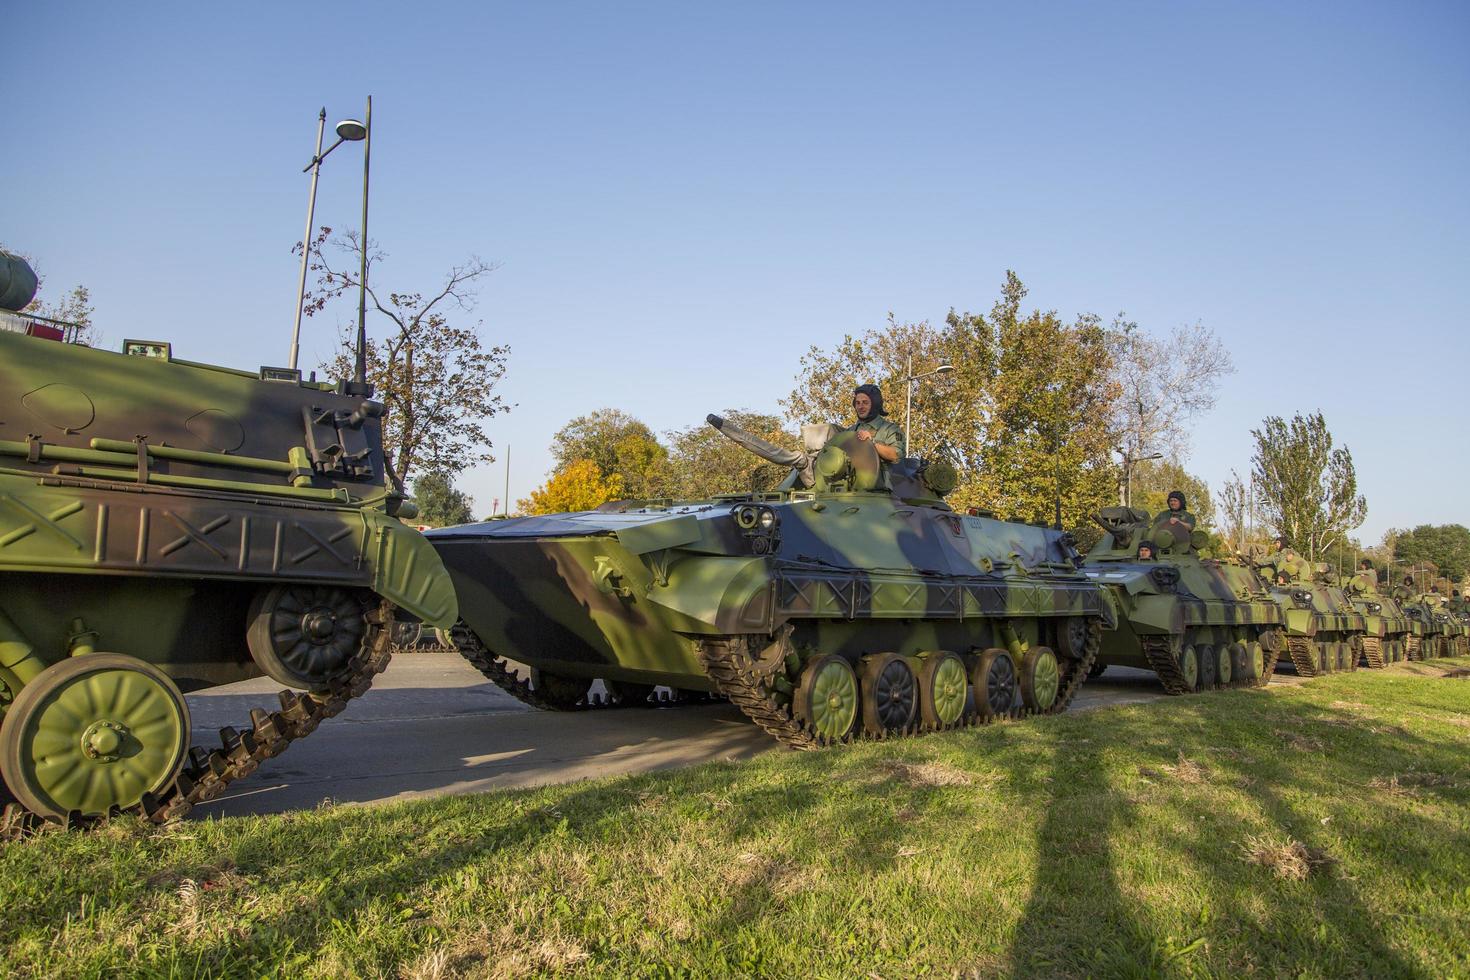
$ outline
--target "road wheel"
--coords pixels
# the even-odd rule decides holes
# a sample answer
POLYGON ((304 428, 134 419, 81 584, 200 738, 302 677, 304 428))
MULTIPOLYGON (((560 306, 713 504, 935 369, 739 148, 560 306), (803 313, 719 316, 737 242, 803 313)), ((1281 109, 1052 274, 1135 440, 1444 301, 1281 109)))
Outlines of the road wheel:
POLYGON ((918 675, 921 720, 926 728, 938 730, 952 726, 963 716, 968 700, 968 681, 964 663, 958 655, 949 651, 938 651, 924 657, 918 675))
POLYGON ((368 628, 366 617, 369 607, 362 592, 335 587, 299 585, 278 585, 261 591, 255 598, 248 613, 246 639, 253 659, 265 674, 291 688, 322 691, 329 680, 347 670, 351 658, 359 653, 368 628))
POLYGON ((1258 682, 1264 673, 1266 652, 1258 641, 1249 641, 1242 644, 1242 674, 1245 679, 1252 683, 1258 682))
POLYGON ((824 741, 835 742, 845 739, 854 727, 859 709, 859 688, 857 678, 850 664, 842 657, 832 654, 822 654, 810 660, 803 669, 796 694, 795 705, 798 716, 824 741))
POLYGON ((1039 712, 1045 712, 1051 709, 1056 700, 1060 686, 1060 674, 1056 656, 1052 650, 1046 647, 1038 646, 1030 649, 1022 660, 1020 676, 1020 685, 1022 700, 1026 707, 1039 712))
POLYGON ((865 658, 861 673, 861 699, 863 728, 870 734, 876 735, 907 730, 913 725, 918 713, 918 684, 914 671, 903 657, 895 653, 883 653, 865 658))
POLYGON ((977 715, 984 720, 1010 712, 1015 704, 1018 681, 1014 662, 1008 651, 1000 648, 991 648, 982 652, 972 671, 971 676, 977 715))
POLYGON ((1178 660, 1181 674, 1187 690, 1192 692, 1198 690, 1200 677, 1198 652, 1194 646, 1186 645, 1180 651, 1178 660))
POLYGON ((1216 674, 1217 660, 1214 646, 1210 644, 1199 644, 1196 649, 1199 665, 1199 677, 1197 690, 1204 691, 1212 690, 1216 684, 1216 674))
POLYGON ((1230 684, 1233 674, 1232 652, 1233 645, 1222 644, 1216 647, 1215 660, 1215 666, 1216 682, 1219 687, 1225 687, 1230 684))
POLYGON ((63 818, 74 811, 90 818, 139 805, 145 794, 161 792, 173 782, 185 760, 191 721, 186 702, 174 683, 157 667, 132 657, 107 652, 81 655, 50 666, 22 688, 0 726, 0 773, 13 794, 27 808, 46 817, 63 818))

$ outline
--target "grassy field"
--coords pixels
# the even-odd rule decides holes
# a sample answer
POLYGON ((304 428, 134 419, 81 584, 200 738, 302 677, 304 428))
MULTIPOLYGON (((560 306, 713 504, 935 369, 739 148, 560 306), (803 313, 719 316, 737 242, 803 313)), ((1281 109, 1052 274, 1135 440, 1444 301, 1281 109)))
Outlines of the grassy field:
POLYGON ((1256 691, 1197 696, 918 739, 530 791, 181 825, 161 832, 122 822, 88 835, 49 834, 0 846, 0 974, 90 976, 114 974, 392 976, 571 974, 832 976, 1147 975, 1470 976, 1470 682, 1417 663, 1256 691))

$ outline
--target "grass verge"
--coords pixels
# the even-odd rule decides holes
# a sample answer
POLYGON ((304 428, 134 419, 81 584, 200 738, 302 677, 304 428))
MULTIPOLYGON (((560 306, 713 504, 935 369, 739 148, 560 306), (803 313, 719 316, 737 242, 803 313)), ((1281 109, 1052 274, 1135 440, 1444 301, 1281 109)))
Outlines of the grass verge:
POLYGON ((193 823, 159 831, 121 821, 88 835, 49 834, 0 846, 0 975, 353 975, 422 977, 540 973, 670 975, 1148 975, 1443 976, 1470 974, 1470 684, 1430 665, 1410 664, 1270 689, 1195 696, 918 739, 548 788, 384 806, 193 823))

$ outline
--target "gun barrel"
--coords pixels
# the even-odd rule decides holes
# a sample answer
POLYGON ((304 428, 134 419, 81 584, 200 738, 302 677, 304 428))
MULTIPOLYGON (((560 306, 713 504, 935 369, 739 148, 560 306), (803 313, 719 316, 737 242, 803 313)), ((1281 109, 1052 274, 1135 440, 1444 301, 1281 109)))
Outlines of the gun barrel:
POLYGON ((747 431, 735 423, 715 414, 709 414, 706 418, 707 423, 737 444, 759 457, 777 465, 789 466, 798 471, 804 486, 812 485, 811 464, 812 457, 805 453, 780 447, 747 431))

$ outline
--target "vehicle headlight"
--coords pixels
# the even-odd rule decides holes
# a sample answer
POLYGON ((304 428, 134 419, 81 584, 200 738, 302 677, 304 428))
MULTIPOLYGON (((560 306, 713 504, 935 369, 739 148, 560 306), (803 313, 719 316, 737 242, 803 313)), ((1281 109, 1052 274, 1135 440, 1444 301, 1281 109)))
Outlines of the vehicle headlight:
POLYGON ((749 530, 755 528, 759 520, 759 510, 753 506, 745 505, 736 509, 735 514, 736 524, 743 529, 749 530))
POLYGON ((775 526, 777 519, 774 511, 769 509, 761 509, 759 513, 758 521, 760 529, 769 531, 775 526))

